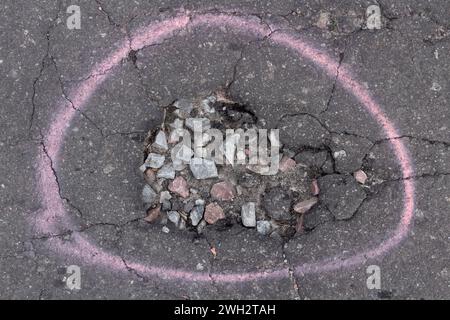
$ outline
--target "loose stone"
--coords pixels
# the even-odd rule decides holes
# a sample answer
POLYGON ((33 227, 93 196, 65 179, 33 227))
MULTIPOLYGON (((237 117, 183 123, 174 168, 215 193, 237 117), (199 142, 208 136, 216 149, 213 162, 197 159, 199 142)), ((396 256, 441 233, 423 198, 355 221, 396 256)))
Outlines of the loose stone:
POLYGON ((153 190, 151 186, 147 185, 145 185, 142 192, 142 199, 145 204, 153 204, 157 198, 157 193, 153 190))
POLYGON ((229 182, 225 181, 221 182, 220 182, 213 185, 210 192, 211 196, 215 199, 223 201, 232 201, 235 196, 235 189, 233 185, 229 182))
POLYGON ((205 221, 209 224, 213 224, 217 222, 217 221, 225 218, 224 212, 222 208, 216 203, 211 203, 206 206, 204 215, 205 221))
POLYGON ((157 174, 157 178, 172 179, 176 178, 175 177, 175 170, 172 164, 166 164, 159 170, 157 174))
POLYGON ((257 221, 256 226, 257 228, 257 232, 263 235, 267 235, 270 233, 271 229, 271 223, 268 221, 263 220, 261 221, 257 221))
POLYGON ((151 145, 155 148, 161 151, 165 151, 164 152, 168 150, 168 145, 166 136, 165 132, 161 131, 160 130, 156 136, 154 143, 151 145))
POLYGON ((170 191, 179 195, 184 198, 187 198, 189 195, 189 191, 188 186, 186 181, 183 177, 179 176, 169 183, 168 188, 170 191))
POLYGON ((178 225, 178 224, 180 220, 180 214, 176 211, 171 211, 169 212, 168 212, 167 216, 169 221, 170 221, 176 225, 178 225))
POLYGON ((164 163, 165 159, 165 156, 154 153, 150 153, 147 158, 146 163, 146 164, 148 167, 158 169, 162 167, 164 163))
POLYGON ((318 198, 314 197, 313 198, 303 201, 299 202, 296 204, 295 204, 293 208, 295 212, 302 214, 306 213, 307 212, 318 202, 318 198))
POLYGON ((146 222, 153 223, 160 217, 160 206, 159 206, 152 209, 148 210, 147 215, 144 219, 146 222))
POLYGON ((190 169, 195 179, 199 179, 198 180, 211 178, 218 177, 218 173, 216 165, 214 161, 206 159, 198 158, 192 158, 190 162, 190 169))
POLYGON ((254 202, 250 202, 243 205, 241 211, 241 216, 242 222, 245 227, 255 227, 256 225, 256 211, 255 204, 254 202))

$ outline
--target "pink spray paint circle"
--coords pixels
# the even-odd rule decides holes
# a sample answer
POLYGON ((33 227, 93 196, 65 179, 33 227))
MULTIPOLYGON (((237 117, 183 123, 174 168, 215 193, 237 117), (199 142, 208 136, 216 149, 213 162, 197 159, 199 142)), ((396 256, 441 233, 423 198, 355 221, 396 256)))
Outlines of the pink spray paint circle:
MULTIPOLYGON (((131 37, 131 41, 123 41, 119 48, 100 63, 90 72, 90 76, 75 89, 70 96, 72 103, 79 109, 85 108, 96 89, 113 73, 114 67, 119 65, 122 60, 128 56, 130 50, 138 50, 169 38, 176 32, 188 27, 193 28, 203 26, 218 28, 226 26, 243 34, 248 34, 258 37, 270 37, 271 42, 275 45, 286 47, 296 54, 316 65, 331 77, 335 77, 339 63, 325 53, 302 40, 282 31, 273 32, 264 24, 242 17, 225 14, 185 14, 152 24, 139 30, 131 37)), ((393 124, 365 87, 359 84, 344 65, 340 67, 338 83, 359 101, 380 126, 389 142, 402 171, 403 178, 403 206, 400 221, 389 237, 374 247, 348 257, 337 256, 328 258, 322 261, 297 265, 294 270, 297 275, 326 272, 361 265, 369 259, 373 259, 383 255, 395 247, 407 236, 413 216, 415 191, 413 180, 413 165, 407 149, 400 139, 396 139, 400 136, 393 124)), ((225 273, 209 273, 149 265, 139 262, 125 261, 120 257, 104 250, 80 233, 74 232, 71 242, 64 242, 57 237, 50 237, 47 241, 49 248, 60 255, 79 260, 86 264, 122 272, 131 269, 146 277, 157 277, 169 280, 232 282, 238 282, 268 279, 278 279, 289 276, 288 267, 255 272, 225 273)), ((47 133, 44 137, 44 147, 39 156, 38 180, 41 188, 42 210, 32 222, 39 233, 56 234, 61 227, 70 228, 73 223, 65 210, 63 201, 59 195, 59 187, 54 172, 60 161, 60 151, 64 143, 65 136, 71 122, 77 113, 75 109, 63 105, 51 124, 47 133)))

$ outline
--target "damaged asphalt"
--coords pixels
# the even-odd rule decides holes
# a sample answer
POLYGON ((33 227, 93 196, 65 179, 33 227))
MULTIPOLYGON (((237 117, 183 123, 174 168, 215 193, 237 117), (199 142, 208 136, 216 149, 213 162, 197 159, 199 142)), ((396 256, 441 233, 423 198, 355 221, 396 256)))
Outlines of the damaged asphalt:
POLYGON ((375 31, 364 30, 364 13, 371 1, 303 1, 230 1, 225 8, 220 1, 155 1, 149 2, 107 1, 41 1, 37 4, 8 0, 1 4, 0 68, 2 76, 0 91, 1 108, 0 169, 0 297, 8 299, 116 298, 137 299, 204 299, 227 298, 268 299, 360 298, 375 299, 429 298, 448 299, 450 295, 449 205, 450 201, 450 135, 449 31, 450 5, 447 1, 381 1, 383 29, 375 31), (295 152, 295 158, 316 166, 320 189, 349 178, 354 171, 361 169, 368 174, 368 185, 359 201, 338 203, 341 196, 332 193, 304 217, 307 232, 295 236, 286 243, 263 237, 242 227, 235 226, 221 231, 210 230, 203 238, 177 232, 163 233, 161 227, 144 223, 140 199, 143 182, 138 169, 142 162, 142 148, 146 133, 161 122, 163 108, 181 97, 206 96, 219 88, 226 90, 233 99, 246 107, 269 128, 279 128, 283 143, 295 152), (137 28, 175 15, 183 9, 194 15, 198 12, 219 12, 246 17, 269 27, 267 36, 260 39, 239 34, 226 28, 220 31, 204 28, 183 30, 161 43, 130 53, 89 100, 89 106, 82 110, 71 101, 72 88, 97 75, 89 72, 137 28), (66 211, 77 221, 73 228, 63 228, 56 234, 37 234, 32 222, 41 209, 41 190, 36 178, 38 155, 48 155, 44 135, 59 108, 75 108, 78 115, 69 127, 58 165, 52 168, 66 211), (304 262, 317 262, 330 257, 352 255, 383 241, 397 225, 402 207, 403 179, 413 180, 416 186, 414 220, 406 239, 382 257, 368 260, 355 268, 303 275, 295 272, 296 266, 304 262), (120 257, 125 272, 117 273, 50 250, 46 243, 54 237, 70 244, 76 234, 85 235, 100 247, 120 257), (304 37, 339 62, 335 77, 331 77, 287 49, 273 46, 270 41, 275 25, 287 32, 304 37), (372 94, 398 129, 400 136, 388 139, 355 98, 339 85, 340 66, 348 67, 372 94), (143 275, 130 264, 135 260, 163 267, 180 268, 209 274, 210 282, 176 281, 143 275), (226 283, 220 281, 213 275, 239 272, 257 272, 276 268, 287 271, 282 279, 226 283), (402 141, 408 149, 414 162, 414 175, 404 178, 389 143, 393 139, 402 141), (62 281, 66 267, 73 264, 81 266, 82 290, 68 290, 62 281), (81 6, 82 30, 68 30, 66 8, 72 4, 81 6), (366 267, 376 264, 380 267, 382 284, 379 290, 368 290, 366 267), (347 216, 341 206, 351 206, 347 216))

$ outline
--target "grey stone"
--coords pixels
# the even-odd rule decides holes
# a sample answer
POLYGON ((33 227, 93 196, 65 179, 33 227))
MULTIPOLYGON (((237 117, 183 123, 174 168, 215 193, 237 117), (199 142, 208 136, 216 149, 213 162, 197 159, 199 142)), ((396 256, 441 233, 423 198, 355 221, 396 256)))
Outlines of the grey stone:
POLYGON ((207 225, 207 222, 204 220, 200 222, 197 227, 197 231, 200 235, 201 234, 207 225))
POLYGON ((257 221, 256 226, 258 234, 259 233, 263 235, 267 235, 270 233, 271 229, 271 224, 269 221, 261 220, 262 221, 257 221))
POLYGON ((161 210, 166 212, 167 211, 171 210, 172 209, 172 205, 170 201, 169 200, 165 200, 162 202, 162 206, 161 210))
POLYGON ((174 104, 175 107, 181 111, 186 115, 190 114, 194 107, 192 101, 187 99, 179 99, 181 100, 177 100, 174 104))
POLYGON ((172 164, 165 164, 157 173, 157 178, 172 179, 176 178, 175 177, 175 170, 172 164))
POLYGON ((197 226, 202 219, 203 217, 204 209, 205 209, 204 205, 197 205, 191 210, 190 215, 191 223, 193 226, 197 226))
POLYGON ((163 232, 167 234, 170 232, 170 229, 166 226, 165 225, 162 229, 162 233, 163 232))
POLYGON ((161 131, 160 130, 156 136, 154 143, 151 145, 161 151, 167 151, 168 149, 168 145, 166 136, 165 132, 161 131))
POLYGON ((256 212, 255 203, 253 202, 248 202, 243 205, 241 209, 241 216, 242 222, 245 227, 255 227, 256 225, 256 212))
POLYGON ((167 213, 168 220, 175 224, 175 225, 179 225, 178 224, 180 220, 180 214, 176 211, 171 211, 167 213))
POLYGON ((165 156, 158 154, 154 153, 150 153, 147 158, 145 162, 145 164, 149 167, 157 169, 161 168, 163 165, 165 160, 165 156))
POLYGON ((171 192, 166 191, 162 191, 160 194, 160 203, 164 203, 164 201, 167 201, 171 199, 172 197, 170 193, 171 192))
POLYGON ((175 171, 181 171, 185 169, 186 168, 186 164, 185 164, 180 160, 176 160, 175 162, 174 160, 172 164, 175 171))
POLYGON ((203 100, 202 100, 201 104, 202 108, 203 111, 207 113, 215 113, 215 108, 210 105, 214 103, 218 100, 217 99, 215 96, 211 96, 207 98, 203 100))
POLYGON ((197 199, 195 202, 195 205, 203 205, 204 207, 205 203, 205 200, 201 199, 197 199))
POLYGON ((184 205, 183 210, 183 211, 187 213, 191 212, 191 211, 194 207, 195 204, 193 200, 189 200, 191 201, 186 201, 188 202, 184 205))
POLYGON ((144 203, 149 205, 154 204, 157 199, 157 193, 153 190, 151 186, 147 185, 145 185, 142 192, 142 199, 144 203))
POLYGON ((218 173, 216 165, 214 161, 206 159, 198 158, 192 158, 190 162, 190 169, 195 179, 205 179, 218 177, 218 173))
POLYGON ((180 143, 175 146, 171 151, 171 155, 173 163, 177 165, 181 163, 189 163, 193 155, 193 150, 184 144, 180 143))
POLYGON ((271 217, 276 220, 290 220, 294 218, 290 213, 290 209, 292 202, 292 195, 290 191, 286 189, 280 187, 276 187, 269 190, 264 194, 263 199, 263 206, 267 214, 271 217))
POLYGON ((324 204, 337 220, 343 220, 350 219, 354 214, 366 197, 366 194, 362 186, 350 175, 345 175, 333 174, 322 177, 318 179, 319 186, 321 191, 319 196, 320 202, 324 204))

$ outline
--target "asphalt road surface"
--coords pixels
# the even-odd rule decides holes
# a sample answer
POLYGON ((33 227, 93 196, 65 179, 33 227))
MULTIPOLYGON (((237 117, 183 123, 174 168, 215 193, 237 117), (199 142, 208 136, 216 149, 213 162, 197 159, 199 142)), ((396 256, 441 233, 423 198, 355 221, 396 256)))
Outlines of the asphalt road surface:
MULTIPOLYGON (((4 299, 349 299, 450 299, 450 40, 450 2, 446 0, 310 1, 123 1, 22 1, 3 0, 0 5, 0 250, 0 297, 4 299), (161 225, 145 223, 140 196, 144 182, 138 169, 142 161, 142 147, 146 133, 161 122, 163 108, 178 99, 208 95, 221 88, 270 127, 282 129, 283 142, 296 151, 307 148, 310 152, 331 154, 329 174, 349 175, 359 167, 370 177, 367 195, 348 219, 337 219, 324 204, 316 208, 309 232, 299 234, 286 241, 263 236, 239 225, 219 230, 211 227, 201 236, 173 229, 163 233, 161 225), (377 3, 381 11, 381 29, 367 29, 366 8, 377 3), (67 287, 68 266, 78 266, 81 289, 67 287), (77 11, 67 11, 72 4, 80 8, 80 29, 76 26, 77 11), (371 289, 372 276, 379 276, 380 286, 371 289)), ((324 191, 333 182, 331 177, 322 181, 324 191)), ((321 202, 343 200, 331 197, 321 202)))

